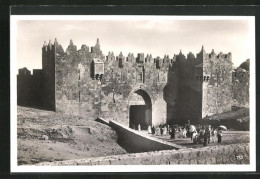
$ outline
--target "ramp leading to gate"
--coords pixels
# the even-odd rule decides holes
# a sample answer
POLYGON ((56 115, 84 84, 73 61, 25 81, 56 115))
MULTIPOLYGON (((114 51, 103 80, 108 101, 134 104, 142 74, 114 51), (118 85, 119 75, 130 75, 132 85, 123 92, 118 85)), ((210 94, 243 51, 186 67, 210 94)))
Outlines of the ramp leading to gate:
POLYGON ((175 150, 186 147, 184 147, 171 143, 158 139, 153 138, 140 133, 140 132, 134 130, 115 121, 109 121, 109 126, 111 126, 116 132, 118 136, 118 142, 127 152, 132 153, 144 152, 153 151, 168 150, 175 149, 175 150))

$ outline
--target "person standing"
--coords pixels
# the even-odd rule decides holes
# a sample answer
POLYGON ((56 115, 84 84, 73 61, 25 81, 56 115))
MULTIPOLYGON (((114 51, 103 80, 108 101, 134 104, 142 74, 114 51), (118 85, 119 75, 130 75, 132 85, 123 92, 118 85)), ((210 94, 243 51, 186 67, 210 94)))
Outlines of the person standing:
POLYGON ((149 124, 148 126, 148 134, 151 134, 152 132, 151 126, 149 124))
POLYGON ((176 130, 174 126, 172 126, 171 135, 171 139, 175 139, 175 132, 176 130))
POLYGON ((139 133, 141 131, 141 127, 139 123, 138 128, 139 133))
POLYGON ((186 128, 184 126, 183 131, 183 138, 186 138, 187 132, 186 128))
POLYGON ((152 126, 152 135, 156 134, 155 133, 155 128, 156 127, 152 126))
POLYGON ((204 140, 203 145, 206 146, 207 146, 208 142, 209 144, 210 138, 210 132, 209 127, 206 127, 206 128, 203 138, 204 136, 204 140))
POLYGON ((163 126, 160 125, 160 135, 163 135, 163 126))
POLYGON ((167 128, 168 127, 164 126, 163 131, 163 135, 166 135, 167 133, 167 128))
POLYGON ((157 126, 156 131, 156 136, 159 136, 160 134, 160 128, 161 127, 157 126))
POLYGON ((219 128, 217 132, 218 142, 219 143, 221 143, 222 139, 222 130, 219 128))

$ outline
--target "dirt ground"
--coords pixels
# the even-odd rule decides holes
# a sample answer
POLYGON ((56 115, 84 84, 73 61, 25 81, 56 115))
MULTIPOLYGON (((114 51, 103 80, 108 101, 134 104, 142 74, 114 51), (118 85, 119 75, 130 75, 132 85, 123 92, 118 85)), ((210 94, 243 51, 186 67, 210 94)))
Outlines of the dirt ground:
MULTIPOLYGON (((24 107, 18 107, 17 124, 18 159, 18 165, 30 165, 42 162, 47 162, 98 157, 104 156, 125 154, 127 153, 117 142, 117 136, 116 132, 106 125, 97 122, 93 120, 74 116, 69 116, 64 114, 24 107)), ((217 143, 217 139, 215 136, 213 143, 212 140, 208 146, 213 146, 234 144, 241 143, 249 143, 249 131, 225 131, 223 133, 222 144, 217 143)), ((188 138, 179 138, 179 134, 176 133, 176 139, 170 139, 170 135, 159 136, 149 135, 149 136, 154 137, 181 145, 190 148, 203 148, 203 144, 195 144, 188 138)), ((148 135, 146 131, 141 131, 142 134, 148 135)))
MULTIPOLYGON (((211 142, 206 146, 210 146, 227 145, 241 143, 248 143, 250 142, 249 137, 249 131, 224 131, 223 134, 222 138, 222 142, 220 143, 217 142, 217 137, 212 137, 210 138, 214 140, 209 141, 211 142)), ((190 148, 199 148, 204 147, 203 144, 194 144, 191 140, 191 138, 187 138, 179 137, 179 133, 177 131, 176 136, 176 138, 174 139, 170 139, 170 135, 163 135, 159 136, 151 135, 149 133, 149 136, 157 138, 180 145, 190 148)), ((141 132, 145 132, 147 131, 143 131, 141 132)))
POLYGON ((31 164, 42 162, 47 162, 94 157, 123 154, 127 152, 117 144, 117 135, 115 131, 111 130, 111 128, 105 125, 92 120, 53 112, 18 106, 17 125, 18 158, 18 165, 31 164))

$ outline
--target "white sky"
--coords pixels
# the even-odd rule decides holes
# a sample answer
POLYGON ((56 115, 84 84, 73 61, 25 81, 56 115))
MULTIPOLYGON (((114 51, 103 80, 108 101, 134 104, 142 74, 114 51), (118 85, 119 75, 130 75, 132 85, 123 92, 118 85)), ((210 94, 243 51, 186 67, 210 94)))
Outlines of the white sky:
POLYGON ((255 55, 250 53, 250 48, 254 47, 249 37, 249 21, 245 20, 134 20, 45 20, 19 20, 17 23, 17 68, 27 67, 29 70, 42 68, 41 64, 41 49, 44 41, 52 41, 56 38, 65 51, 68 46, 71 38, 79 50, 83 43, 90 47, 95 45, 97 37, 100 41, 101 49, 106 56, 109 51, 113 51, 116 56, 122 51, 125 57, 130 51, 135 55, 140 52, 152 54, 153 57, 159 56, 162 57, 167 54, 172 58, 174 54, 178 54, 181 48, 183 54, 191 52, 196 55, 201 49, 202 44, 208 54, 213 48, 216 53, 222 52, 225 53, 232 52, 232 60, 235 68, 248 58, 252 59, 255 55))

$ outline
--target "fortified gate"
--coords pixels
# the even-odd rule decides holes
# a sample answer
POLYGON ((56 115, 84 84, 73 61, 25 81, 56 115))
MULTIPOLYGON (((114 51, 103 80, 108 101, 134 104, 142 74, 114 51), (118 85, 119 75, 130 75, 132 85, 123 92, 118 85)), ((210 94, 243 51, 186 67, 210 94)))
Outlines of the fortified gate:
POLYGON ((194 123, 206 116, 230 110, 232 98, 232 68, 231 53, 227 54, 215 54, 214 49, 211 53, 207 54, 203 48, 196 56, 191 53, 186 56, 181 53, 171 58, 167 55, 162 58, 158 57, 154 57, 150 54, 138 53, 136 58, 132 52, 125 56, 121 53, 116 57, 113 52, 109 52, 107 56, 103 55, 100 46, 99 40, 97 40, 96 45, 90 48, 84 45, 78 50, 71 40, 65 52, 56 39, 54 43, 44 43, 42 50, 42 69, 33 70, 33 76, 26 68, 20 69, 17 77, 18 97, 18 105, 31 106, 35 106, 46 109, 78 116, 83 116, 93 120, 99 117, 111 120, 115 120, 130 127, 141 125, 144 130, 149 125, 156 125, 168 123, 175 123, 184 124, 189 120, 194 123), (218 96, 214 97, 217 92, 218 96))

